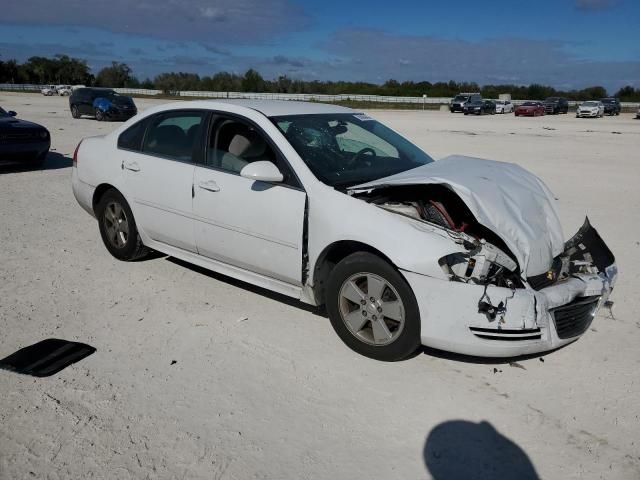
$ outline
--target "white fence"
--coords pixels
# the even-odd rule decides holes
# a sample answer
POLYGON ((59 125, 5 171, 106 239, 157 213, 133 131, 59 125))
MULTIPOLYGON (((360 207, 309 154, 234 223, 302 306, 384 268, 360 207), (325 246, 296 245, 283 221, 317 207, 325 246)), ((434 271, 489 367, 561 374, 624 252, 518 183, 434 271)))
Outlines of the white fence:
MULTIPOLYGON (((330 95, 324 94, 263 93, 232 92, 193 91, 174 91, 169 93, 174 96, 181 97, 224 99, 260 99, 306 101, 311 101, 331 103, 349 101, 377 103, 428 105, 441 105, 450 103, 451 97, 421 97, 387 96, 351 94, 330 95)), ((118 93, 129 95, 136 95, 155 96, 165 93, 160 90, 148 89, 114 88, 118 93)), ((31 84, 0 84, 0 90, 40 91, 43 86, 31 84)), ((639 102, 621 102, 622 108, 634 109, 639 107, 639 102)), ((513 100, 514 105, 519 105, 527 100, 513 100)), ((582 102, 576 101, 569 101, 570 106, 575 106, 582 102)))

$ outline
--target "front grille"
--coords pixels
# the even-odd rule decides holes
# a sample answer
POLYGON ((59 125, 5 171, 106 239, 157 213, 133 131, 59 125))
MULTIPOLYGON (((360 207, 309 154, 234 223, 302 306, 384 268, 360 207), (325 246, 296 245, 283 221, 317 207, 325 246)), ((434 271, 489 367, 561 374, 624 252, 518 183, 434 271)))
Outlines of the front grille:
POLYGON ((570 303, 551 310, 559 339, 566 339, 578 336, 585 332, 589 327, 594 317, 594 313, 600 298, 599 296, 592 296, 588 297, 579 297, 570 303))
POLYGON ((513 341, 541 340, 541 331, 539 328, 527 329, 499 329, 491 328, 469 327, 473 334, 478 337, 483 339, 490 340, 513 341))

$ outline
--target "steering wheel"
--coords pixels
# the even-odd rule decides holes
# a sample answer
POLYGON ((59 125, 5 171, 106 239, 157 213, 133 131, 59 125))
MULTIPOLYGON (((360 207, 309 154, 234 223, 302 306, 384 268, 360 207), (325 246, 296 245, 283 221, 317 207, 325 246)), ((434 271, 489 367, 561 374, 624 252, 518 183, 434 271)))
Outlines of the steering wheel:
POLYGON ((363 154, 369 153, 376 157, 377 155, 374 149, 370 147, 365 147, 353 155, 350 160, 347 161, 347 166, 350 167, 354 165, 360 158, 363 154))

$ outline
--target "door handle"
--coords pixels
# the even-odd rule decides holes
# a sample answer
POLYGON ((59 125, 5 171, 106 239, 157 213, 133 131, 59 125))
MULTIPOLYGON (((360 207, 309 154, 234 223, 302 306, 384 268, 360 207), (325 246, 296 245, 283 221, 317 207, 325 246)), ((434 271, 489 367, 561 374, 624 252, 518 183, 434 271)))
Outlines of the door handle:
POLYGON ((136 172, 140 171, 140 168, 137 162, 133 161, 131 162, 123 161, 122 165, 122 169, 125 169, 136 172))
POLYGON ((208 181, 200 182, 198 186, 202 189, 212 192, 216 192, 220 191, 220 188, 215 181, 211 180, 208 181))

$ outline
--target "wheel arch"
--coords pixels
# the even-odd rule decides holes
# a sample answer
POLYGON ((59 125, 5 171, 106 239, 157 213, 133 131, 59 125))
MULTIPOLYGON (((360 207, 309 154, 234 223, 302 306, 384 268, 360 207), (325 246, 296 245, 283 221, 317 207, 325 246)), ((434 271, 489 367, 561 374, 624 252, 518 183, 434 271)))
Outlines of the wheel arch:
POLYGON ((325 290, 327 281, 334 266, 349 255, 359 252, 367 252, 375 255, 387 262, 395 269, 399 270, 397 266, 386 254, 374 247, 365 243, 354 240, 340 240, 332 243, 325 247, 318 257, 314 265, 312 275, 312 284, 314 296, 318 305, 325 304, 325 290))
POLYGON ((101 199, 107 191, 112 190, 118 191, 121 195, 122 194, 116 187, 110 184, 106 183, 102 183, 96 187, 93 195, 92 202, 92 209, 95 215, 96 213, 96 208, 101 199))

